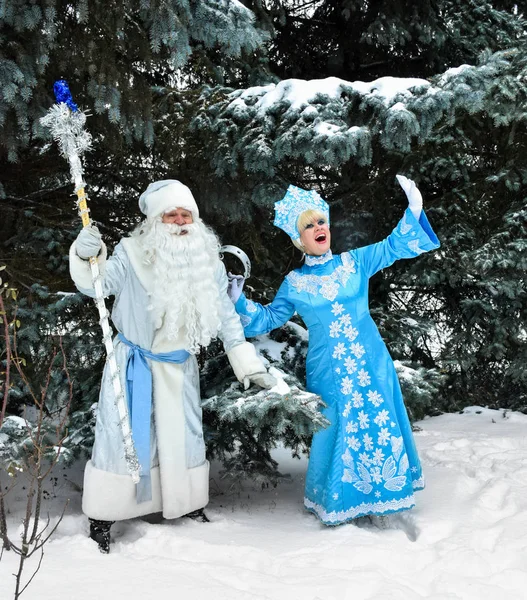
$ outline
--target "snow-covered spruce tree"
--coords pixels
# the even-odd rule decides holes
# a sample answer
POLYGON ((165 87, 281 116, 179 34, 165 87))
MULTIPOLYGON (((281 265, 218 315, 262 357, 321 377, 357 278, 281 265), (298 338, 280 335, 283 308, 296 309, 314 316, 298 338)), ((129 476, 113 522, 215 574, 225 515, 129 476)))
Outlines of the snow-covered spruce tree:
MULTIPOLYGON (((211 159, 196 172, 196 183, 212 214, 221 206, 232 205, 231 220, 223 230, 229 244, 236 238, 256 260, 256 291, 269 297, 269 286, 276 287, 295 261, 284 235, 272 228, 272 205, 290 183, 318 189, 331 203, 336 250, 341 250, 381 239, 394 227, 406 203, 393 178, 400 171, 417 180, 425 199, 425 206, 443 242, 442 250, 413 262, 401 262, 374 279, 371 292, 375 316, 393 352, 405 369, 412 368, 424 376, 409 397, 413 415, 454 408, 477 402, 526 409, 525 371, 520 366, 525 360, 525 238, 525 114, 525 38, 515 40, 516 48, 481 55, 477 64, 451 69, 426 81, 387 77, 368 83, 330 79, 314 81, 290 80, 244 90, 202 90, 199 111, 193 103, 190 147, 211 159), (250 221, 259 224, 251 230, 250 221)), ((184 104, 174 103, 174 112, 183 124, 184 104)), ((520 15, 517 22, 526 30, 520 15)))
POLYGON ((120 134, 127 139, 137 139, 152 144, 153 128, 151 110, 153 86, 176 81, 181 68, 186 65, 196 48, 214 49, 221 60, 254 51, 263 41, 262 32, 254 27, 254 15, 236 0, 171 1, 133 0, 117 3, 57 0, 41 2, 15 0, 0 4, 0 44, 2 55, 0 118, 3 128, 0 147, 7 151, 10 160, 15 160, 18 149, 26 147, 35 136, 42 137, 42 130, 38 120, 52 100, 52 89, 49 84, 61 76, 67 76, 73 92, 97 114, 105 114, 111 123, 120 124, 120 134))
MULTIPOLYGON (((138 0, 118 3, 50 0, 43 2, 17 0, 0 4, 0 48, 2 59, 0 73, 0 194, 3 218, 0 227, 0 235, 13 282, 29 285, 36 281, 48 285, 65 261, 65 248, 71 241, 72 229, 79 226, 71 210, 71 185, 63 160, 56 157, 56 147, 43 144, 48 135, 38 120, 53 103, 53 81, 65 76, 80 107, 90 110, 88 127, 94 138, 94 151, 88 158, 86 177, 91 192, 94 217, 108 227, 113 221, 126 230, 130 222, 129 212, 139 192, 163 165, 151 148, 154 128, 152 110, 157 90, 176 86, 182 80, 186 86, 193 84, 189 72, 194 61, 200 66, 207 57, 208 71, 198 70, 202 80, 233 79, 229 72, 237 70, 236 56, 253 53, 267 36, 255 26, 253 14, 236 0, 173 1, 167 2, 138 0), (36 236, 25 234, 29 230, 38 232, 36 236)), ((64 289, 65 278, 56 282, 58 289, 64 289)))
MULTIPOLYGON (((441 359, 451 376, 449 390, 458 405, 481 403, 523 410, 527 410, 527 340, 524 332, 527 319, 527 168, 526 120, 527 114, 527 47, 526 43, 495 58, 495 73, 483 94, 473 95, 466 109, 456 111, 456 115, 433 135, 421 160, 420 171, 438 187, 449 191, 441 207, 444 236, 451 242, 444 248, 443 268, 429 273, 429 282, 438 282, 442 292, 441 329, 445 337, 441 359)), ((443 84, 457 94, 470 96, 467 91, 486 66, 479 69, 466 67, 444 76, 443 84)))

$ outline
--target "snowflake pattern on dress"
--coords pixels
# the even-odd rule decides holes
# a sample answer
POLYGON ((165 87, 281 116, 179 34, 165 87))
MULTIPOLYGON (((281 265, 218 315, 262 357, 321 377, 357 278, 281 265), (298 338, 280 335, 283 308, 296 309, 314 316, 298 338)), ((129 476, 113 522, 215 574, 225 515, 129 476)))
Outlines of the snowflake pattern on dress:
POLYGON ((412 230, 412 225, 407 222, 406 216, 406 212, 405 211, 399 225, 399 229, 400 233, 404 236, 412 230))
POLYGON ((247 312, 253 313, 257 312, 257 307, 255 303, 251 300, 247 300, 246 304, 246 308, 247 312))
POLYGON ((329 324, 330 338, 335 340, 332 349, 332 357, 336 363, 335 368, 342 394, 349 397, 341 414, 346 421, 343 432, 346 449, 341 457, 343 465, 342 482, 351 484, 366 496, 373 495, 377 498, 381 498, 380 487, 393 492, 401 490, 406 485, 409 466, 408 457, 404 449, 403 438, 392 433, 396 425, 389 412, 384 406, 384 399, 377 389, 372 389, 367 360, 363 360, 359 370, 357 360, 366 354, 364 348, 360 343, 351 341, 359 334, 358 330, 354 327, 350 316, 341 304, 334 302, 331 311, 337 318, 329 324), (352 336, 345 334, 351 329, 357 334, 352 336))
POLYGON ((333 301, 339 293, 340 288, 346 285, 352 273, 356 273, 355 261, 349 256, 349 252, 341 255, 343 264, 339 266, 329 275, 316 275, 299 273, 298 271, 292 271, 286 277, 299 294, 303 291, 315 296, 320 294, 328 300, 333 301))
POLYGON ((249 315, 240 314, 240 320, 243 327, 246 327, 251 324, 252 320, 252 317, 248 316, 249 315))
POLYGON ((417 255, 424 253, 425 251, 424 249, 420 248, 418 239, 415 239, 408 242, 407 245, 410 249, 413 252, 417 255))

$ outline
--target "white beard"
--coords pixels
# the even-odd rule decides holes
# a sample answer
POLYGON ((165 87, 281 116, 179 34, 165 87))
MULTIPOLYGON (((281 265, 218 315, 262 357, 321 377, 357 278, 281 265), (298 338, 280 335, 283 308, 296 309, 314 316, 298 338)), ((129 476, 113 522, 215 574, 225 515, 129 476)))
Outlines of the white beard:
POLYGON ((163 224, 159 216, 145 221, 133 234, 138 237, 145 252, 145 263, 153 265, 155 286, 150 292, 150 304, 148 308, 153 311, 156 330, 163 326, 166 338, 176 340, 183 331, 185 349, 192 354, 198 353, 200 348, 208 346, 213 338, 217 336, 221 323, 219 316, 220 300, 219 287, 214 274, 220 261, 219 254, 220 245, 217 236, 199 219, 188 225, 163 224), (183 230, 186 234, 180 235, 183 230))

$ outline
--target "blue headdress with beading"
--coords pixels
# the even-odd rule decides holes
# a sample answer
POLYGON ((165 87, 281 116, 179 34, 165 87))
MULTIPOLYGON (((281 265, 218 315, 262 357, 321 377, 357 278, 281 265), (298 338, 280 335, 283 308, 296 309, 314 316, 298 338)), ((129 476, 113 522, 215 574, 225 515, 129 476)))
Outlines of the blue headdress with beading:
POLYGON ((298 239, 300 236, 297 227, 298 216, 305 211, 310 210, 318 210, 324 214, 329 225, 329 206, 325 200, 314 190, 305 190, 290 184, 283 199, 275 203, 275 214, 274 225, 280 228, 284 231, 294 240, 298 239))

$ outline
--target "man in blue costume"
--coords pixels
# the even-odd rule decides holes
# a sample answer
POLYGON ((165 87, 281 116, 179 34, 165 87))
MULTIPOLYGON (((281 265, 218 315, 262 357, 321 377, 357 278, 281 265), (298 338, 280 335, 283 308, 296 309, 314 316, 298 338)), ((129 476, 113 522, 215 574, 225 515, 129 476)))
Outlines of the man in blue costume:
POLYGON ((240 320, 227 294, 228 280, 220 258, 218 237, 200 220, 198 207, 189 188, 175 179, 151 183, 139 199, 139 206, 146 218, 130 236, 122 239, 109 259, 97 228, 88 226, 82 230, 70 250, 70 273, 78 289, 90 297, 95 295, 88 258, 98 256, 104 295, 116 295, 111 318, 119 334, 115 340, 115 355, 123 388, 126 392, 133 438, 141 468, 140 483, 134 484, 126 462, 121 427, 110 370, 107 364, 103 374, 92 458, 87 464, 84 478, 83 511, 90 519, 90 535, 105 553, 109 552, 110 528, 113 521, 161 512, 168 520, 189 514, 207 520, 202 510, 208 503, 209 464, 205 455, 196 353, 220 336, 236 377, 248 387, 251 382, 269 388, 275 383, 250 343, 246 342, 240 320))
POLYGON ((229 293, 242 320, 246 337, 251 337, 265 333, 284 324, 296 312, 301 316, 309 331, 309 345, 306 365, 308 390, 320 395, 327 406, 323 412, 332 425, 314 434, 306 479, 304 505, 326 525, 337 525, 365 516, 377 516, 382 524, 387 514, 411 508, 415 505, 414 492, 425 487, 421 467, 393 362, 369 312, 368 303, 368 280, 378 271, 393 264, 397 259, 412 258, 439 247, 439 242, 422 210, 422 197, 414 182, 402 176, 396 176, 408 198, 409 206, 398 225, 384 241, 333 256, 330 247, 329 206, 316 192, 290 186, 284 198, 275 204, 276 215, 274 223, 288 234, 295 245, 305 253, 305 264, 287 275, 272 303, 263 306, 247 299, 241 290, 243 282, 231 277, 229 293))

